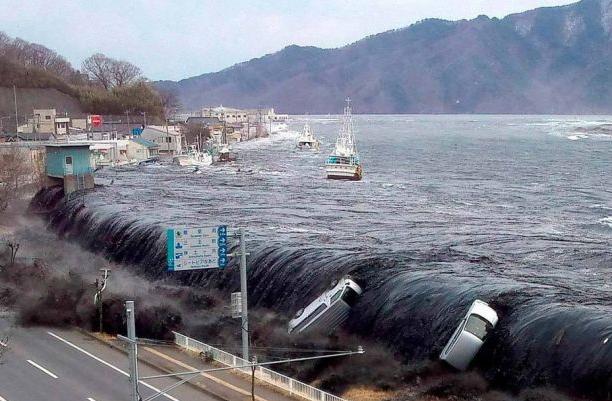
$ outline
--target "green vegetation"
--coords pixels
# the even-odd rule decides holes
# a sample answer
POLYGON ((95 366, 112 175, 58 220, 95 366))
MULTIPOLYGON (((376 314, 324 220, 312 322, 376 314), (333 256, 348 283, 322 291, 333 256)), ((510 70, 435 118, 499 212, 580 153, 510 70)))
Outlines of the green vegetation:
POLYGON ((127 111, 134 114, 144 112, 151 116, 165 118, 167 95, 158 93, 142 75, 140 69, 129 62, 113 59, 101 54, 95 54, 83 61, 82 70, 76 70, 65 59, 46 47, 28 42, 18 38, 13 39, 0 31, 0 87, 37 88, 52 88, 75 98, 79 101, 83 112, 101 114, 123 114, 127 111))

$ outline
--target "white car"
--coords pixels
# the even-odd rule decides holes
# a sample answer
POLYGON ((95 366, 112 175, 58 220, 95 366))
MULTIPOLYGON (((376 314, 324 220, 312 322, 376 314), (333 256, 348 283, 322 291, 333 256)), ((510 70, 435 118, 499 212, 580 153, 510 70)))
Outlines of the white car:
POLYGON ((486 339, 488 334, 496 325, 498 321, 498 314, 487 303, 479 300, 475 300, 470 307, 467 313, 463 318, 449 341, 444 348, 440 355, 440 359, 445 361, 452 366, 459 370, 465 370, 478 352, 486 339))

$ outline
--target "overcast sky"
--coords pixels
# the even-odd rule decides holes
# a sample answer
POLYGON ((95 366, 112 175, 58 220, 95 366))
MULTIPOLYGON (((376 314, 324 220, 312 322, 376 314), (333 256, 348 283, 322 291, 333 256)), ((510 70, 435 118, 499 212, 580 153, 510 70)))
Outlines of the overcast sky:
POLYGON ((368 35, 406 26, 422 19, 432 17, 456 20, 475 17, 481 14, 498 17, 538 7, 569 4, 576 1, 548 0, 283 0, 276 1, 256 0, 186 0, 173 2, 158 0, 123 0, 89 1, 67 0, 0 0, 0 29, 9 35, 45 45, 63 55, 78 69, 83 59, 97 52, 138 64, 149 79, 180 79, 225 68, 236 63, 277 51, 290 44, 337 47, 356 41, 368 35))

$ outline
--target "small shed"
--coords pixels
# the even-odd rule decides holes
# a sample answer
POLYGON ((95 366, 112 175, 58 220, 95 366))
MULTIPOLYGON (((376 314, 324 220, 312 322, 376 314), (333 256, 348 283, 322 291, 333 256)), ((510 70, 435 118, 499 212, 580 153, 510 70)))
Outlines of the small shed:
POLYGON ((66 194, 82 189, 90 189, 94 187, 93 172, 90 154, 90 145, 87 143, 76 143, 55 143, 46 145, 46 173, 48 177, 54 181, 61 180, 66 194))

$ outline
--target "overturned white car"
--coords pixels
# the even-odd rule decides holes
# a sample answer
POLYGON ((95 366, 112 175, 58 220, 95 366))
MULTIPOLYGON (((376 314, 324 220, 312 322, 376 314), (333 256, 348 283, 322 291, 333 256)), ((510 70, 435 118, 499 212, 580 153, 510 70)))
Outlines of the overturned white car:
POLYGON ((478 352, 490 331, 495 327, 498 321, 498 314, 487 303, 479 300, 475 300, 446 345, 440 355, 440 359, 445 361, 452 366, 459 370, 465 370, 478 352))
POLYGON ((288 333, 300 333, 316 329, 330 333, 334 330, 348 318, 351 308, 362 293, 361 287, 349 277, 345 276, 324 293, 306 307, 298 311, 295 316, 289 323, 288 333))

